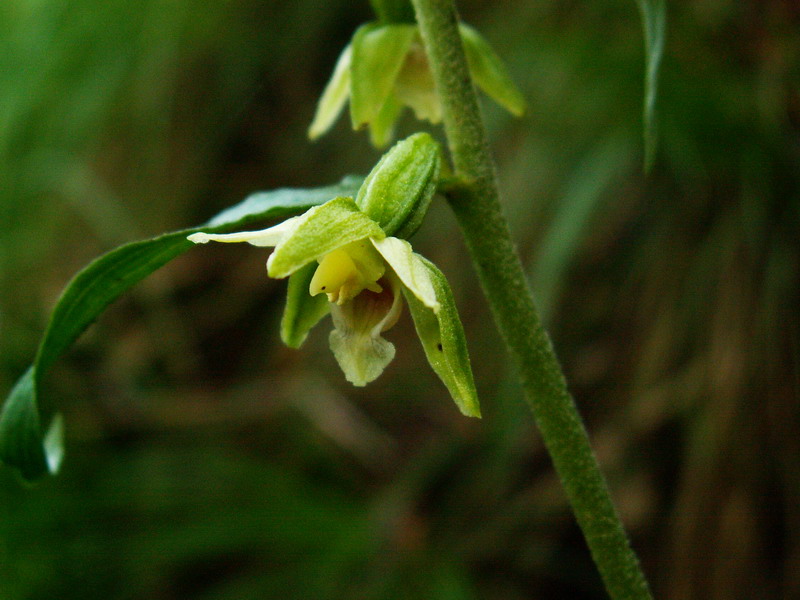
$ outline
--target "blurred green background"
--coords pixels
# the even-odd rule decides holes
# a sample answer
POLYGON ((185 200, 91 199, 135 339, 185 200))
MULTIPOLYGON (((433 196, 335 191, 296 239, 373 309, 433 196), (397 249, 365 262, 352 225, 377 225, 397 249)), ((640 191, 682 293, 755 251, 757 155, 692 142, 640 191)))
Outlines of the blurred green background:
MULTIPOLYGON (((61 475, 32 487, 22 486, 9 468, 0 469, 0 597, 4 599, 148 599, 351 598, 455 599, 604 598, 604 593, 497 337, 448 207, 436 204, 413 243, 450 278, 464 321, 485 416, 482 422, 464 419, 428 367, 407 316, 386 336, 397 345, 397 358, 378 381, 362 390, 347 385, 327 347, 327 324, 320 325, 300 352, 283 348, 277 335, 285 284, 265 278, 263 249, 206 246, 176 260, 114 304, 48 376, 44 403, 67 417, 67 456, 61 475)), ((509 216, 537 297, 625 523, 658 598, 800 598, 800 417, 798 410, 800 271, 800 10, 794 1, 670 1, 660 103, 660 149, 652 174, 642 175, 641 106, 644 57, 639 13, 633 0, 504 2, 462 0, 462 17, 480 29, 504 58, 529 101, 530 114, 517 121, 489 102, 483 102, 509 216)), ((372 18, 367 2, 144 0, 5 0, 0 5, 0 385, 3 396, 30 362, 58 294, 72 275, 92 258, 122 243, 199 223, 257 189, 330 184, 346 173, 366 173, 380 155, 342 119, 327 137, 311 145, 304 134, 337 55, 358 25, 372 18)), ((412 133, 419 125, 407 118, 400 134, 412 133)))

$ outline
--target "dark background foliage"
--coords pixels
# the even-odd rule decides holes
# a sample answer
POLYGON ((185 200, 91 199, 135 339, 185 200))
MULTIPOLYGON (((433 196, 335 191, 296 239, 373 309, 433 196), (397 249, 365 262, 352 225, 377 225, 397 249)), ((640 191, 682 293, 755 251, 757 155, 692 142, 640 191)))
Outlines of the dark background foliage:
MULTIPOLYGON (((12 599, 471 598, 603 598, 602 588, 503 352, 447 206, 435 205, 413 243, 448 274, 464 319, 485 416, 481 422, 462 418, 428 367, 407 317, 390 333, 398 357, 377 382, 361 390, 347 385, 327 347, 327 324, 320 325, 300 352, 282 347, 277 336, 285 284, 265 278, 263 249, 206 246, 179 258, 115 304, 53 370, 44 391, 46 407, 66 414, 68 455, 61 475, 33 487, 22 486, 7 468, 0 471, 0 597, 12 599)), ((661 146, 651 175, 642 174, 641 111, 643 57, 640 18, 632 0, 506 2, 462 1, 463 18, 480 28, 507 62, 529 101, 529 115, 517 121, 487 101, 484 107, 510 219, 541 308, 615 497, 658 598, 787 598, 800 596, 800 419, 798 415, 798 223, 800 219, 800 12, 794 2, 672 1, 659 104, 661 146)), ((195 224, 257 189, 329 184, 347 173, 366 173, 379 156, 345 121, 314 145, 304 139, 317 97, 352 30, 371 16, 367 2, 5 0, 0 7, 0 384, 5 393, 30 362, 56 297, 71 275, 91 259, 120 243, 195 224)), ((412 133, 419 125, 407 118, 400 133, 412 133)))

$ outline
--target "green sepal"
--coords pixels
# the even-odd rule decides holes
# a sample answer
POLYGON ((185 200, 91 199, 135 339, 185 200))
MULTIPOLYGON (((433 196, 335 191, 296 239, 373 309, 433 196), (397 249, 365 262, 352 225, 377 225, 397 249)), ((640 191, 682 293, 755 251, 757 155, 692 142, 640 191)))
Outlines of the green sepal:
POLYGON ((362 26, 357 30, 352 40, 351 89, 350 109, 353 128, 358 129, 376 118, 390 95, 416 31, 416 26, 399 24, 383 25, 371 23, 362 26))
POLYGON ((372 244, 402 283, 405 289, 412 293, 425 306, 435 312, 439 310, 440 306, 430 272, 426 265, 423 257, 413 252, 410 242, 394 237, 388 237, 382 240, 372 240, 372 244))
POLYGON ((380 149, 385 147, 393 139, 395 124, 404 107, 394 94, 390 94, 380 111, 374 120, 369 123, 370 140, 373 146, 380 149))
POLYGON ((349 44, 342 52, 338 59, 331 77, 318 103, 314 118, 308 130, 308 137, 313 140, 322 135, 329 130, 340 114, 349 95, 351 79, 350 73, 352 52, 351 46, 349 44))
POLYGON ((421 224, 436 190, 441 165, 439 144, 427 133, 417 133, 395 144, 381 159, 366 178, 356 197, 356 203, 359 208, 382 227, 386 234, 406 239, 413 235, 421 224))
POLYGON ((526 109, 526 103, 522 94, 514 83, 502 60, 483 37, 474 28, 460 23, 459 28, 466 56, 473 79, 480 88, 499 104, 518 117, 523 115, 526 109))
POLYGON ((289 276, 286 303, 282 317, 280 334, 283 342, 291 348, 298 348, 302 345, 311 329, 325 316, 330 312, 330 304, 324 294, 313 296, 309 295, 309 285, 318 265, 314 263, 310 263, 289 276))
POLYGON ((302 217, 302 221, 289 236, 278 244, 267 263, 269 277, 282 278, 290 275, 304 266, 321 258, 333 250, 352 242, 367 238, 383 239, 385 234, 379 225, 358 209, 353 199, 349 197, 337 197, 320 206, 308 210, 302 217))
POLYGON ((440 308, 436 313, 428 308, 411 293, 404 289, 404 294, 429 363, 448 389, 454 401, 462 413, 467 416, 481 417, 480 409, 469 358, 465 336, 449 284, 440 270, 427 259, 421 258, 430 272, 440 308))

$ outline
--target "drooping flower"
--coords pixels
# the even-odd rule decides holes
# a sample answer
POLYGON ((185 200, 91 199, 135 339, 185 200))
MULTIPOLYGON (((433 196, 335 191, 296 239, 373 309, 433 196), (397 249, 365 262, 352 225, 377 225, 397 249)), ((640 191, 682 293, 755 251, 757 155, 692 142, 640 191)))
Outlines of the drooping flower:
POLYGON ((347 379, 355 385, 363 386, 379 376, 395 356, 394 346, 382 336, 398 321, 405 297, 430 364, 444 382, 462 412, 471 416, 480 415, 462 328, 447 281, 434 265, 416 253, 406 239, 418 228, 435 190, 439 169, 439 147, 428 134, 416 134, 398 144, 384 156, 365 180, 356 198, 338 197, 267 229, 227 234, 194 233, 188 237, 193 242, 246 242, 255 246, 275 248, 267 261, 268 276, 275 278, 290 278, 287 299, 280 334, 287 346, 300 347, 312 327, 327 314, 331 314, 334 328, 329 337, 330 346, 347 379))
MULTIPOLYGON (((369 23, 359 28, 337 61, 333 74, 320 99, 314 119, 309 129, 309 138, 315 139, 325 133, 335 122, 349 97, 351 119, 354 130, 368 125, 372 142, 376 147, 383 147, 392 139, 394 126, 405 106, 410 107, 418 119, 438 123, 442 116, 441 104, 434 82, 427 56, 417 26, 403 23, 369 23)), ((461 24, 459 29, 474 82, 499 104, 516 116, 521 116, 525 110, 524 98, 512 81, 502 61, 481 35, 471 27, 461 24)))

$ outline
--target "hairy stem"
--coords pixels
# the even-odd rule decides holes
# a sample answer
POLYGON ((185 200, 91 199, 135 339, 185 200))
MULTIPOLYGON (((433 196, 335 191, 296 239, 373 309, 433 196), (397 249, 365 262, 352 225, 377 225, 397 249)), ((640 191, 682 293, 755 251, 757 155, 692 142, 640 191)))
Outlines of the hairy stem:
POLYGON ((608 488, 589 444, 587 433, 571 396, 549 338, 543 328, 501 208, 496 177, 481 116, 457 26, 457 15, 453 0, 412 0, 443 106, 444 124, 457 178, 462 183, 449 190, 448 197, 464 235, 482 286, 502 335, 519 371, 528 402, 607 590, 613 599, 651 599, 649 589, 612 502, 608 488))

